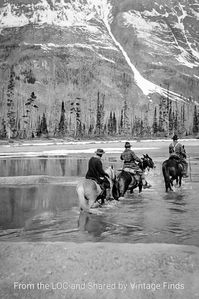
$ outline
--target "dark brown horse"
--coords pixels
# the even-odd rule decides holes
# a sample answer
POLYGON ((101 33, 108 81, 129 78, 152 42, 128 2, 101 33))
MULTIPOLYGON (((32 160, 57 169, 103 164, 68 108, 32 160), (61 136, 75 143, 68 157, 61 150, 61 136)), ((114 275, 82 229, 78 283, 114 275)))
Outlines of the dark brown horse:
POLYGON ((183 166, 181 162, 180 164, 180 160, 177 156, 177 159, 175 156, 171 156, 171 157, 163 162, 162 167, 163 177, 164 175, 165 187, 167 193, 169 191, 167 190, 173 191, 172 186, 173 188, 173 181, 176 180, 176 184, 180 187, 181 185, 183 174, 183 166))
MULTIPOLYGON (((127 190, 130 190, 130 193, 133 193, 133 190, 138 187, 139 189, 139 193, 142 192, 142 180, 140 175, 138 174, 133 175, 126 171, 122 170, 120 174, 118 175, 116 183, 114 186, 113 191, 113 197, 118 199, 120 197, 124 197, 125 194, 127 190)), ((138 164, 140 169, 143 171, 147 168, 155 168, 155 165, 151 157, 148 156, 148 154, 144 155, 143 154, 142 163, 138 164)))

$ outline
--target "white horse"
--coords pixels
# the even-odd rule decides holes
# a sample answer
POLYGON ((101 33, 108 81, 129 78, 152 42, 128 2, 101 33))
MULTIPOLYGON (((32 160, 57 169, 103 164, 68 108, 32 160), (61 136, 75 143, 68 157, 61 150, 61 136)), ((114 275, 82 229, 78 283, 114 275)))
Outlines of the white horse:
MULTIPOLYGON (((96 201, 99 195, 101 194, 102 190, 99 184, 97 184, 94 180, 85 178, 77 184, 76 190, 78 195, 80 208, 82 210, 89 212, 91 208, 95 208, 99 204, 96 204, 96 201)), ((111 194, 112 196, 112 193, 113 183, 116 177, 115 171, 113 167, 111 166, 109 166, 105 171, 109 176, 108 181, 109 179, 110 184, 111 194)))

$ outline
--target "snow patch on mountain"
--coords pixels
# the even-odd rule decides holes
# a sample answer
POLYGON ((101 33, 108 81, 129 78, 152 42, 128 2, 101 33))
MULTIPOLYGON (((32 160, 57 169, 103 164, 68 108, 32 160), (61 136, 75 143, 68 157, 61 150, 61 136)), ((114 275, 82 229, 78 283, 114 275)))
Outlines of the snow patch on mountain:
POLYGON ((0 16, 0 27, 13 27, 24 26, 30 23, 37 24, 48 24, 66 27, 75 26, 86 27, 90 31, 94 33, 98 31, 97 27, 89 23, 95 16, 95 12, 91 10, 86 5, 82 10, 82 5, 80 5, 80 1, 75 1, 71 3, 65 3, 64 1, 58 2, 54 2, 54 8, 52 9, 49 4, 46 0, 41 0, 40 2, 34 5, 33 4, 21 5, 21 6, 13 4, 8 3, 1 9, 0 16))
MULTIPOLYGON (((140 12, 134 11, 130 11, 123 13, 124 23, 125 26, 132 26, 136 29, 138 36, 138 37, 146 39, 151 38, 153 30, 162 30, 163 28, 158 23, 149 21, 144 19, 140 12)), ((162 25, 166 27, 164 24, 162 25)))
MULTIPOLYGON (((151 20, 151 17, 159 17, 161 14, 154 9, 151 11, 146 11, 140 12, 134 11, 130 11, 123 13, 124 25, 128 27, 131 26, 135 29, 139 38, 142 38, 145 44, 153 46, 153 48, 162 52, 173 54, 172 53, 173 42, 180 53, 176 56, 176 60, 182 64, 190 68, 197 67, 199 64, 197 60, 199 57, 199 53, 195 50, 194 50, 186 32, 185 27, 183 21, 188 15, 184 8, 184 6, 179 3, 178 6, 178 13, 172 8, 172 15, 176 18, 176 22, 170 26, 165 22, 156 22, 151 20), (169 41, 170 46, 164 48, 162 45, 169 42, 159 37, 159 33, 167 30, 170 34, 173 40, 169 41), (178 30, 186 44, 187 49, 183 48, 180 44, 172 29, 173 28, 178 30), (158 36, 155 34, 158 33, 158 36)), ((167 17, 170 15, 167 13, 163 15, 167 17)))
POLYGON ((20 44, 22 45, 31 46, 40 46, 41 48, 50 49, 54 47, 55 48, 72 48, 77 47, 82 48, 86 48, 91 50, 94 51, 94 48, 99 49, 105 49, 118 51, 119 50, 112 46, 108 47, 107 45, 107 47, 100 45, 101 46, 85 44, 81 43, 66 44, 62 44, 46 43, 47 44, 41 43, 30 43, 24 42, 20 44))
MULTIPOLYGON (((63 27, 70 27, 72 31, 73 27, 77 27, 81 30, 87 30, 91 39, 95 35, 99 37, 100 40, 103 35, 105 46, 107 46, 106 41, 108 42, 108 48, 112 44, 112 49, 118 49, 122 54, 133 73, 135 82, 145 95, 156 93, 166 96, 168 96, 168 91, 144 78, 133 64, 124 48, 116 39, 111 30, 110 25, 113 19, 112 12, 112 7, 108 0, 84 0, 86 1, 76 0, 70 2, 60 1, 52 1, 53 7, 46 0, 42 0, 35 4, 28 4, 22 3, 19 5, 6 3, 0 11, 0 28, 9 27, 15 27, 24 26, 30 23, 39 25, 48 24, 63 27)), ((124 13, 124 17, 127 26, 134 26, 138 32, 138 36, 153 43, 158 50, 163 41, 154 34, 154 32, 168 29, 165 23, 152 22, 147 20, 147 16, 154 17, 158 16, 160 14, 154 9, 150 12, 145 11, 143 15, 139 12, 132 11, 124 13)), ((174 36, 174 40, 178 48, 181 52, 177 58, 178 61, 190 67, 196 66, 189 59, 190 57, 188 52, 181 48, 174 36)), ((181 6, 182 15, 178 17, 178 21, 177 25, 186 37, 185 31, 183 31, 182 22, 186 15, 185 12, 181 6)), ((171 99, 183 101, 181 97, 175 93, 170 92, 171 99)), ((49 47, 53 47, 48 44, 41 44, 42 48, 47 51, 49 47)), ((93 51, 94 45, 90 46, 85 44, 80 47, 86 47, 93 51)), ((115 62, 98 53, 97 54, 102 58, 111 62, 115 62)), ((189 49, 194 53, 189 42, 189 49)), ((74 44, 73 46, 78 46, 74 44)))

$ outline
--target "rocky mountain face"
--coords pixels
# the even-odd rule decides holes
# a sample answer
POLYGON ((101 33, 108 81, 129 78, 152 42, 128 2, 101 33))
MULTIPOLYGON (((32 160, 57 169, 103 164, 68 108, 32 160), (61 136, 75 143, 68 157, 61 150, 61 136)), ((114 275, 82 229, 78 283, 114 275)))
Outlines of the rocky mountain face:
POLYGON ((77 137, 103 135, 147 136, 169 136, 176 132, 182 135, 199 132, 199 119, 198 110, 199 96, 198 92, 199 80, 199 5, 197 0, 164 1, 126 0, 18 0, 0 0, 0 137, 31 137, 46 134, 50 136, 73 136, 77 137))

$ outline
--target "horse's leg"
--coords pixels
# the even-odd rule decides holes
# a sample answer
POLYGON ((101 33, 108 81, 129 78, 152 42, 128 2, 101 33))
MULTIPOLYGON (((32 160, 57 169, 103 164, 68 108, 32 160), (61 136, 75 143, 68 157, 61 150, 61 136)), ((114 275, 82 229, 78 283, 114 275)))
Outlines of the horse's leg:
POLYGON ((173 186, 173 180, 169 177, 165 177, 165 188, 167 193, 169 190, 172 191, 173 191, 173 190, 171 186, 173 186))
POLYGON ((130 194, 134 193, 133 189, 134 191, 134 187, 133 187, 131 188, 130 189, 130 194))
POLYGON ((173 179, 172 177, 169 181, 168 188, 169 186, 170 191, 173 191, 172 186, 173 188, 173 179))
POLYGON ((142 188, 143 184, 142 185, 142 180, 141 177, 138 184, 139 192, 140 194, 142 192, 142 188))
POLYGON ((88 212, 89 210, 89 206, 88 202, 89 202, 87 198, 85 197, 83 184, 78 184, 76 190, 78 195, 79 201, 79 203, 80 209, 88 212))
POLYGON ((162 170, 164 178, 165 186, 165 191, 168 192, 169 190, 173 191, 171 187, 173 183, 171 178, 170 177, 169 169, 168 168, 166 164, 164 163, 166 162, 168 161, 166 161, 164 162, 163 161, 162 170))
POLYGON ((182 180, 182 176, 180 174, 179 179, 179 187, 181 187, 182 180))
POLYGON ((122 179, 120 179, 118 183, 119 191, 119 197, 124 197, 124 195, 127 189, 126 189, 124 180, 122 179))

